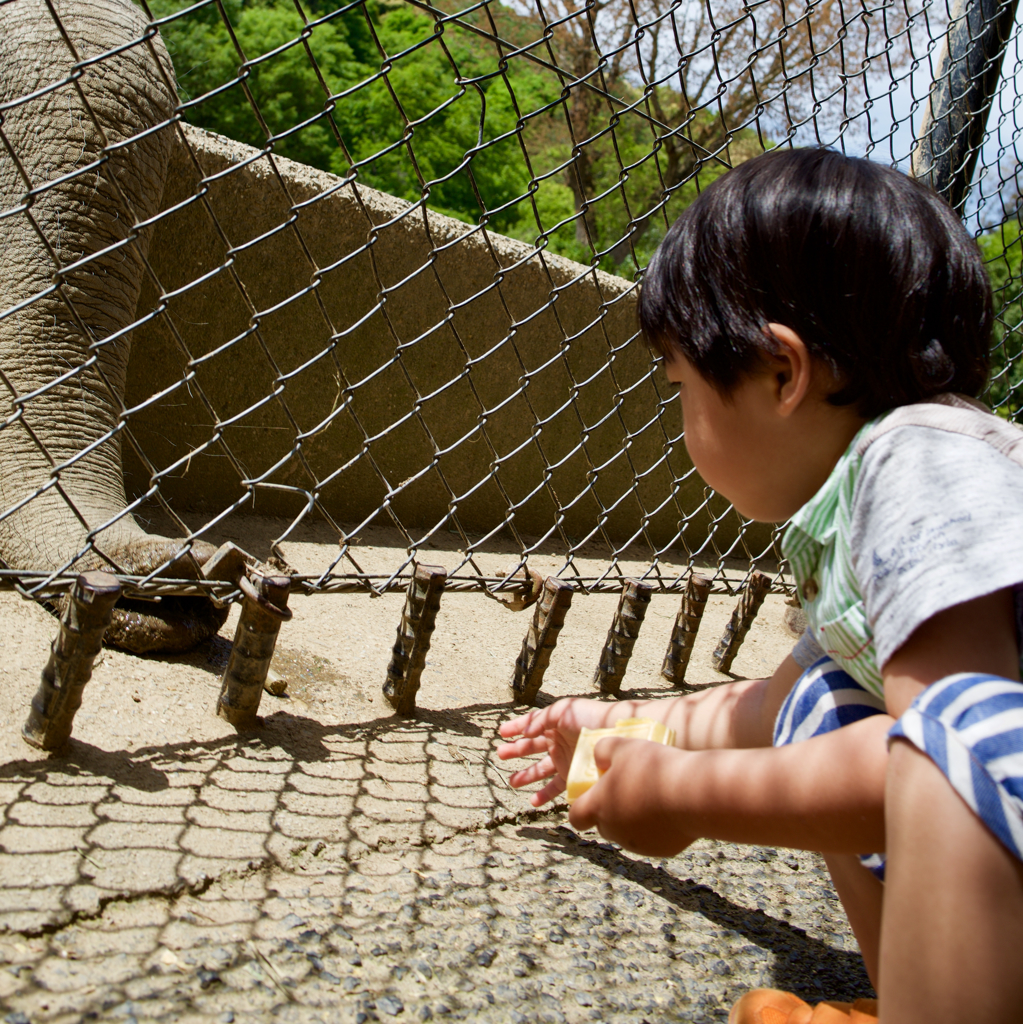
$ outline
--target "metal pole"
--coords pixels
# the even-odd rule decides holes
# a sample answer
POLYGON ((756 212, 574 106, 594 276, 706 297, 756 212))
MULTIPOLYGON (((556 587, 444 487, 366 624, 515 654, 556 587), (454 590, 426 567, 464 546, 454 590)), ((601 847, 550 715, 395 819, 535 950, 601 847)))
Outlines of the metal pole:
POLYGON ((960 212, 966 199, 984 136, 988 117, 1000 79, 1005 48, 1015 21, 1018 0, 956 0, 937 74, 933 82, 912 158, 912 174, 942 194, 953 208, 960 212))
POLYGON ((292 617, 288 604, 291 582, 289 577, 255 577, 253 581, 242 575, 239 582, 243 595, 242 607, 229 660, 222 681, 221 693, 217 703, 217 713, 238 728, 247 728, 258 724, 258 708, 281 624, 292 617))
POLYGON ((512 700, 517 703, 534 704, 573 598, 573 589, 570 584, 554 577, 548 577, 544 582, 540 598, 535 607, 533 618, 525 636, 519 656, 516 660, 511 687, 512 700))
POLYGON ((447 574, 445 567, 430 565, 418 565, 407 590, 405 603, 383 689, 384 695, 399 715, 413 715, 416 709, 416 695, 429 650, 447 574))
POLYGON ((94 662, 101 649, 104 633, 111 620, 114 605, 121 594, 121 586, 116 577, 104 571, 91 571, 78 576, 61 621, 59 634, 51 647, 50 657, 43 671, 40 686, 32 701, 29 717, 23 729, 23 737, 30 745, 47 750, 57 749, 70 738, 75 714, 81 705, 84 688, 90 679, 94 662))
POLYGON ((641 580, 625 579, 619 605, 602 650, 593 681, 603 694, 618 694, 631 656, 655 588, 653 584, 641 580))
POLYGON ((684 685, 686 671, 712 586, 712 580, 692 572, 689 578, 684 596, 672 630, 669 646, 664 659, 661 672, 663 676, 677 686, 684 685))

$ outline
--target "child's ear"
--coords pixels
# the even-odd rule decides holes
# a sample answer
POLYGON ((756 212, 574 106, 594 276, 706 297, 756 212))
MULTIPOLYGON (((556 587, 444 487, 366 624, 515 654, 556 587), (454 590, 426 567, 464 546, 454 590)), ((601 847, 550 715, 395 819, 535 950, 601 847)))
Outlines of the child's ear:
POLYGON ((768 369, 772 376, 775 397, 778 412, 786 418, 797 410, 810 390, 813 377, 812 360, 805 344, 798 334, 788 327, 777 323, 768 323, 763 332, 772 340, 774 351, 767 356, 768 369))

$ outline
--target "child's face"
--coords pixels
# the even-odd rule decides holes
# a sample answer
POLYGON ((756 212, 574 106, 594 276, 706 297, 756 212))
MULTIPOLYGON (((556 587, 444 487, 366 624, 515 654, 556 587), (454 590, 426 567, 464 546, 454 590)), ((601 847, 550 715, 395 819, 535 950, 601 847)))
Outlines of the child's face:
POLYGON ((794 514, 819 489, 862 422, 852 409, 832 407, 825 399, 836 381, 809 360, 801 340, 786 328, 774 325, 780 338, 777 358, 768 359, 763 370, 744 380, 727 396, 720 394, 681 354, 665 366, 669 380, 679 385, 687 450, 696 468, 707 484, 729 500, 744 517, 779 523, 794 514))
POLYGON ((759 519, 763 502, 760 496, 766 471, 757 431, 760 418, 757 413, 760 402, 754 380, 744 381, 726 398, 705 379, 684 356, 679 355, 665 366, 669 381, 678 384, 683 416, 685 446, 694 465, 707 484, 730 501, 742 515, 759 519))

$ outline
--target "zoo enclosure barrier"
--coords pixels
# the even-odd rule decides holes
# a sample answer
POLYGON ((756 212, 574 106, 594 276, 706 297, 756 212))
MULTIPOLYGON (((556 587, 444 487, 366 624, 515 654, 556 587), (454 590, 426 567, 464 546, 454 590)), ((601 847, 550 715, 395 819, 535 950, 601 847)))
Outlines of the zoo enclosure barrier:
POLYGON ((31 275, 0 261, 0 375, 10 408, 0 427, 0 583, 39 601, 65 596, 82 570, 106 569, 130 599, 244 600, 283 620, 289 593, 408 590, 389 686, 404 707, 441 587, 501 593, 538 604, 513 688, 533 697, 573 592, 622 591, 622 602, 597 678, 612 693, 651 592, 687 592, 664 672, 674 676, 708 588, 745 594, 747 616, 764 584, 786 587, 776 530, 747 522, 701 482, 686 457, 676 399, 635 329, 634 306, 644 267, 667 227, 698 191, 732 165, 776 145, 825 144, 894 164, 930 181, 974 226, 991 266, 1001 307, 990 402, 1011 418, 1020 406, 1019 47, 1015 0, 742 3, 737 0, 528 0, 430 3, 419 0, 139 0, 4 0, 0 5, 0 238, 6 253, 30 252, 31 275), (230 549, 212 564, 203 546, 237 516, 253 513, 280 519, 272 567, 257 575, 278 597, 258 593, 230 549), (315 519, 338 538, 337 553, 314 572, 284 572, 282 544, 315 519), (363 565, 354 539, 382 524, 398 532, 405 553, 391 564, 363 565), (140 559, 142 523, 181 538, 140 559), (449 567, 429 567, 429 547, 455 539, 449 567), (529 572, 540 556, 558 561, 544 581, 529 572), (124 115, 118 83, 135 76, 124 115))

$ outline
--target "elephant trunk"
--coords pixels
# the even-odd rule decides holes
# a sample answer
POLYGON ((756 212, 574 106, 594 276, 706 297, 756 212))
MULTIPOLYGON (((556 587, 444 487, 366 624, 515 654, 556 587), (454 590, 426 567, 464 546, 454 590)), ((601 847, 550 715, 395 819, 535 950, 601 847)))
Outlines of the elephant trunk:
MULTIPOLYGON (((0 399, 8 408, 0 437, 0 557, 18 569, 113 566, 127 573, 148 573, 176 555, 182 544, 146 534, 127 512, 121 460, 123 399, 130 335, 146 264, 151 228, 139 228, 158 212, 177 128, 171 122, 177 103, 171 62, 158 34, 145 39, 147 20, 131 0, 55 0, 63 33, 43 0, 15 0, 5 5, 0 43, 0 105, 28 96, 0 116, 0 399), (80 63, 113 50, 121 51, 81 68, 80 63)), ((209 629, 144 623, 133 612, 116 618, 110 636, 128 649, 182 649, 209 629)), ((169 569, 177 575, 194 575, 194 561, 184 554, 169 569)), ((209 546, 196 545, 201 561, 209 546)), ((191 605, 185 618, 196 620, 191 605)))

